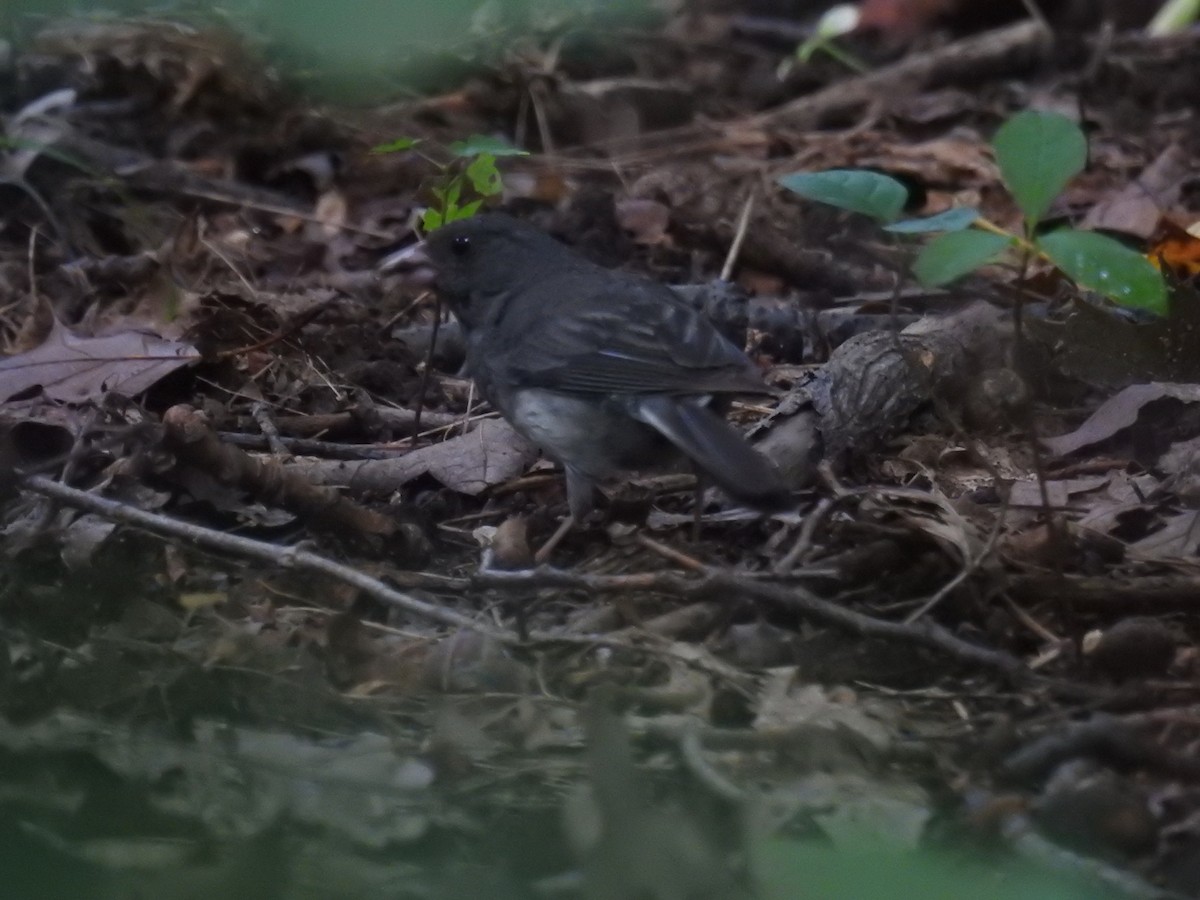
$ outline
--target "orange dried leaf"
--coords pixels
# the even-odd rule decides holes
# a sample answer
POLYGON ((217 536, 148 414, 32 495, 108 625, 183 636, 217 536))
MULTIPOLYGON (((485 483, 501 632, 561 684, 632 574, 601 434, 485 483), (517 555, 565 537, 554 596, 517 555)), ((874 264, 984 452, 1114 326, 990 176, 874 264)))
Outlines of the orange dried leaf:
MULTIPOLYGON (((1190 277, 1200 273, 1200 238, 1176 223, 1164 218, 1154 239, 1147 251, 1147 256, 1154 265, 1161 269, 1165 268, 1180 277, 1190 277)), ((1196 230, 1198 224, 1192 226, 1192 230, 1196 230)))

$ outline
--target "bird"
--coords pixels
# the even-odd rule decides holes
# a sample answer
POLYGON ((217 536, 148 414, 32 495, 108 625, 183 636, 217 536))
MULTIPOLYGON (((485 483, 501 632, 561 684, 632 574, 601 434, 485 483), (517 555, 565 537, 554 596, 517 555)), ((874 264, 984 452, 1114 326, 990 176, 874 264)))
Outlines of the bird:
POLYGON ((403 272, 414 282, 433 285, 459 322, 465 338, 466 370, 489 403, 521 434, 564 467, 570 524, 582 521, 594 507, 594 485, 623 471, 655 469, 679 454, 736 501, 762 511, 785 508, 789 492, 776 466, 752 447, 720 411, 732 395, 772 395, 756 365, 699 311, 663 284, 646 277, 601 267, 536 227, 503 213, 487 213, 441 225, 419 242, 390 255, 379 264, 382 272, 403 272))

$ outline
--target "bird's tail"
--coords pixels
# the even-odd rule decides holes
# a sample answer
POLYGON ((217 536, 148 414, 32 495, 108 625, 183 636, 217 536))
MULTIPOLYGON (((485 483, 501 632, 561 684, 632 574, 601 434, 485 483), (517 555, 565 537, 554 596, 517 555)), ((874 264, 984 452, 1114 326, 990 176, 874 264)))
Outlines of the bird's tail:
POLYGON ((692 402, 668 395, 644 395, 631 402, 629 411, 632 416, 657 430, 690 459, 727 494, 744 504, 763 510, 781 509, 787 505, 788 491, 776 466, 764 456, 752 448, 739 432, 721 416, 700 402, 692 402))

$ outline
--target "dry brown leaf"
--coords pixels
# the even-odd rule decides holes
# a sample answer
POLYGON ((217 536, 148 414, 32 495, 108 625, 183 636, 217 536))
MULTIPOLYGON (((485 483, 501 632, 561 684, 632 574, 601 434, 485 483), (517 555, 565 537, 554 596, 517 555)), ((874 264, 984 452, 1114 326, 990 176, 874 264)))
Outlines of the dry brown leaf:
POLYGON ((490 487, 504 482, 524 472, 537 456, 536 450, 504 420, 482 420, 473 431, 440 443, 420 448, 395 459, 336 462, 299 463, 292 467, 305 471, 305 475, 323 484, 349 486, 361 491, 387 491, 427 473, 447 487, 468 495, 478 494, 490 487))
POLYGON ((615 205, 615 213, 617 221, 621 228, 630 233, 634 241, 639 244, 653 246, 671 242, 666 232, 670 218, 670 210, 666 205, 658 201, 646 198, 631 197, 619 200, 615 205))
POLYGON ((142 392, 170 373, 201 358, 199 352, 190 344, 165 339, 150 332, 131 329, 96 337, 86 337, 75 334, 59 322, 55 321, 45 341, 33 350, 0 360, 0 400, 6 401, 38 386, 47 397, 64 402, 79 402, 97 399, 106 393, 115 391, 131 396, 142 392))
POLYGON ((1200 548, 1200 513, 1195 510, 1186 510, 1179 513, 1169 516, 1161 528, 1133 543, 1130 548, 1142 559, 1193 559, 1200 548))
POLYGON ((1190 278, 1200 272, 1200 238, 1192 233, 1196 226, 1189 230, 1165 218, 1146 254, 1152 263, 1158 267, 1168 269, 1181 278, 1190 278))
MULTIPOLYGON (((1048 480, 1043 483, 1051 508, 1062 508, 1071 503, 1071 498, 1075 495, 1097 490, 1109 483, 1109 475, 1094 476, 1060 480, 1048 480)), ((1015 482, 1011 487, 1009 497, 1009 506, 1039 508, 1043 506, 1042 484, 1035 480, 1015 482)))
POLYGON ((1148 403, 1169 397, 1187 403, 1200 401, 1200 385, 1161 383, 1131 385, 1108 399, 1076 430, 1065 435, 1042 440, 1043 445, 1053 453, 1061 456, 1108 439, 1136 422, 1140 412, 1148 403))
POLYGON ((1187 154, 1179 144, 1172 144, 1157 157, 1142 173, 1139 177, 1108 199, 1102 200, 1090 209, 1080 228, 1114 230, 1148 239, 1153 235, 1164 210, 1172 208, 1179 200, 1183 184, 1191 173, 1187 154))

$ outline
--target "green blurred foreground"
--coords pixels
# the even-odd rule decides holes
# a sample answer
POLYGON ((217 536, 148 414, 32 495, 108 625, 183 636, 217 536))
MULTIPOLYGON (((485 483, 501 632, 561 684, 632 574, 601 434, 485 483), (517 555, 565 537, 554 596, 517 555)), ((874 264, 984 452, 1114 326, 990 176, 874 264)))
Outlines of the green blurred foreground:
POLYGON ((265 53, 287 78, 325 97, 349 103, 368 103, 411 92, 428 92, 451 87, 477 65, 497 59, 519 39, 536 32, 579 34, 620 24, 644 23, 655 18, 651 0, 374 0, 343 4, 320 0, 228 0, 218 5, 194 2, 150 2, 146 0, 3 0, 0 4, 0 35, 19 46, 40 28, 69 18, 100 19, 135 15, 169 18, 197 24, 224 24, 265 53))

